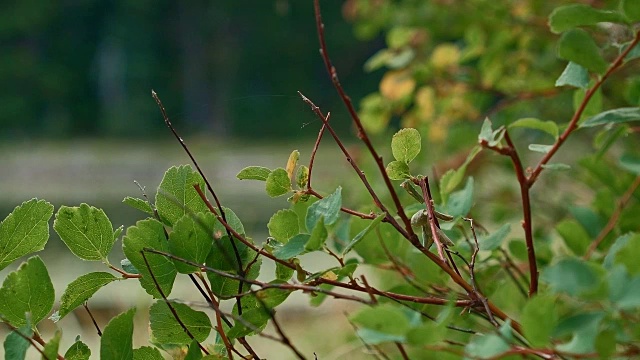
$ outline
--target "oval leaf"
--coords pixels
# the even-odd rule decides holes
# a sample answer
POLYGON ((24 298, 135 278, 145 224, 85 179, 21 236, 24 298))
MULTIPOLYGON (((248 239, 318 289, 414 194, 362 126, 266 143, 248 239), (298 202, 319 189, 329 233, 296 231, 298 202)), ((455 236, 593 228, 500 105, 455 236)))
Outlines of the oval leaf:
POLYGON ((607 68, 607 64, 602 57, 599 49, 594 41, 588 33, 581 29, 572 29, 562 35, 558 43, 558 56, 562 58, 576 63, 588 69, 597 73, 603 73, 607 68))
POLYGON ((191 213, 207 212, 209 211, 206 205, 194 188, 194 184, 197 184, 204 192, 205 184, 201 176, 188 165, 183 165, 178 167, 172 167, 166 171, 157 191, 156 198, 156 207, 160 217, 165 224, 172 226, 179 219, 186 214, 191 213))
POLYGON ((559 131, 556 123, 552 121, 544 121, 534 118, 523 118, 517 120, 508 126, 510 128, 519 127, 543 131, 544 132, 554 137, 557 140, 559 131))
POLYGON ((549 17, 549 24, 552 32, 557 34, 579 26, 592 25, 603 22, 625 23, 625 20, 621 13, 615 11, 601 10, 593 8, 587 5, 578 4, 556 7, 549 17))
POLYGON ((417 129, 410 128, 404 128, 393 135, 391 145, 393 155, 396 160, 404 162, 408 164, 410 162, 418 155, 421 149, 421 137, 417 129))
POLYGON ((265 167, 259 166, 250 166, 241 170, 236 176, 239 180, 255 180, 266 181, 268 176, 271 172, 271 170, 265 167))
POLYGON ((133 318, 137 309, 133 308, 119 315, 110 320, 104 329, 100 342, 100 360, 133 360, 133 349, 132 345, 133 329, 133 318))
POLYGON ((72 207, 62 206, 56 214, 53 227, 63 241, 74 255, 84 260, 107 262, 107 257, 111 250, 115 241, 114 232, 111 222, 103 210, 83 203, 78 207, 72 207))
POLYGON ((410 178, 410 171, 408 166, 406 162, 400 161, 392 161, 387 165, 386 170, 387 174, 391 180, 402 180, 410 178))
POLYGON ((292 190, 291 183, 289 176, 286 170, 282 168, 277 168, 271 172, 268 176, 266 180, 266 190, 267 194, 271 197, 277 197, 286 194, 292 190))
POLYGON ((53 205, 43 200, 31 199, 16 207, 0 224, 0 270, 4 268, 17 259, 23 256, 43 249, 49 237, 49 227, 48 222, 53 214, 53 205))
POLYGON ((7 275, 0 289, 0 312, 9 323, 16 327, 20 327, 27 324, 26 313, 30 313, 30 322, 32 327, 36 327, 40 321, 44 319, 52 309, 55 297, 54 289, 47 269, 43 261, 37 255, 30 258, 25 262, 15 271, 7 275))
MULTIPOLYGON (((163 301, 158 301, 149 308, 150 326, 153 338, 158 342, 162 344, 168 344, 185 345, 191 343, 192 340, 175 318, 167 303, 163 301)), ((204 341, 210 333, 212 325, 210 320, 206 313, 194 310, 185 304, 173 303, 171 305, 184 325, 198 342, 204 341)))
POLYGON ((267 225, 270 236, 271 236, 282 243, 286 243, 291 238, 299 233, 299 229, 298 216, 295 211, 287 209, 283 210, 280 210, 271 217, 267 225))
MULTIPOLYGON (((170 253, 180 258, 185 259, 200 264, 204 263, 212 247, 214 225, 217 221, 213 213, 207 212, 194 215, 189 214, 184 216, 175 223, 172 231, 169 236, 168 246, 170 253)), ((173 260, 176 270, 181 273, 188 274, 200 270, 196 267, 177 260, 173 260)))
POLYGON ((614 109, 603 112, 588 119, 583 122, 579 127, 591 127, 599 125, 610 124, 615 124, 636 121, 640 120, 640 107, 629 107, 623 108, 614 109))
POLYGON ((59 319, 63 317, 92 297, 99 289, 108 284, 119 279, 110 273, 102 272, 92 272, 79 277, 68 285, 61 299, 60 309, 58 312, 59 319))
POLYGON ((341 187, 338 187, 332 194, 310 205, 306 212, 305 223, 308 231, 312 231, 320 217, 324 217, 324 222, 327 226, 333 224, 338 218, 342 202, 341 193, 341 187))
MULTIPOLYGON (((165 237, 164 228, 161 222, 154 219, 149 219, 138 221, 135 226, 129 227, 123 239, 123 251, 126 257, 142 276, 139 280, 142 286, 148 293, 156 298, 161 297, 152 278, 148 268, 140 252, 145 248, 151 248, 161 251, 168 252, 168 243, 165 237)), ((155 278, 166 297, 170 294, 177 272, 173 262, 164 256, 157 254, 145 253, 149 265, 155 276, 155 278)))
POLYGON ((489 235, 485 237, 481 237, 479 240, 479 245, 481 250, 491 251, 496 249, 501 246, 503 241, 510 232, 510 224, 507 223, 503 225, 496 231, 489 235))

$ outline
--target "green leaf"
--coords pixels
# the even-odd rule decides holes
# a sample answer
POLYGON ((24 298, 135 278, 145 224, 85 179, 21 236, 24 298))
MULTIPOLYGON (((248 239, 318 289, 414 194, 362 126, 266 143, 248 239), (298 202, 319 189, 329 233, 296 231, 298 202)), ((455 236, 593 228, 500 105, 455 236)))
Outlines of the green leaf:
MULTIPOLYGON (((194 215, 188 214, 177 220, 173 226, 173 230, 169 235, 169 241, 168 246, 170 253, 180 258, 200 264, 204 263, 212 247, 213 235, 213 230, 216 219, 213 213, 207 212, 205 213, 199 213, 194 215)), ((178 272, 186 274, 197 272, 199 268, 185 263, 178 260, 172 260, 178 272)))
POLYGON ((528 149, 531 151, 547 154, 553 147, 553 145, 533 144, 529 144, 528 149))
MULTIPOLYGON (((265 303, 255 296, 245 296, 242 300, 242 321, 236 321, 234 325, 227 334, 229 338, 236 338, 257 333, 263 329, 271 318, 271 313, 265 303)), ((238 304, 237 302, 233 309, 233 314, 239 317, 238 304)))
POLYGON ((640 255, 640 235, 636 235, 629 237, 622 247, 616 251, 614 263, 624 265, 629 273, 632 275, 636 275, 640 274, 640 264, 637 260, 640 255))
MULTIPOLYGON (((203 359, 202 353, 198 342, 193 340, 189 346, 187 353, 183 360, 199 360, 203 359)), ((215 356, 215 358, 213 359, 219 360, 223 360, 215 356)), ((224 331, 228 331, 227 327, 224 331)), ((219 343, 215 345, 221 345, 219 343)))
POLYGON ((302 165, 298 168, 296 176, 296 183, 299 188, 302 189, 306 188, 309 176, 309 168, 306 166, 302 165))
POLYGON ((265 167, 259 166, 250 166, 241 170, 236 176, 240 180, 255 180, 266 181, 268 177, 271 172, 271 170, 265 167))
POLYGON ((100 360, 133 360, 133 349, 132 345, 133 329, 134 325, 133 320, 136 311, 135 307, 111 319, 104 329, 100 341, 100 360))
MULTIPOLYGON (((192 340, 177 321, 174 316, 169 307, 164 301, 158 300, 149 308, 150 324, 153 339, 160 344, 168 344, 185 345, 190 344, 192 340)), ((185 304, 175 303, 171 303, 171 305, 184 325, 198 342, 203 342, 208 336, 212 327, 211 322, 206 313, 194 310, 185 304)))
POLYGON ((283 260, 287 260, 295 257, 305 252, 305 246, 311 236, 308 234, 298 234, 292 238, 283 246, 276 249, 272 254, 277 258, 283 260))
POLYGON ((610 359, 615 351, 617 344, 616 337, 616 333, 612 330, 605 330, 600 332, 597 336, 595 340, 595 348, 597 352, 601 359, 610 359))
POLYGON ((43 348, 43 359, 56 359, 58 356, 58 351, 62 334, 61 330, 57 330, 52 338, 47 342, 43 348))
POLYGON ((151 206, 148 201, 137 198, 127 196, 123 199, 123 203, 128 205, 133 208, 153 216, 154 214, 153 208, 151 206))
POLYGON ((467 216, 471 208, 473 203, 474 185, 474 181, 473 177, 469 177, 466 183, 464 188, 451 194, 448 199, 446 204, 446 208, 445 212, 449 215, 454 217, 463 216, 467 216))
MULTIPOLYGON (((244 227, 241 221, 237 215, 230 209, 223 206, 222 208, 224 212, 227 224, 235 231, 239 234, 244 235, 246 234, 244 227)), ((213 232, 214 236, 218 237, 227 232, 226 228, 222 224, 218 219, 214 225, 213 232)))
POLYGON ((16 359, 17 360, 24 360, 28 349, 32 345, 25 338, 17 333, 18 332, 23 335, 27 337, 31 337, 33 335, 33 331, 30 325, 25 325, 16 330, 10 332, 6 337, 3 345, 4 349, 5 359, 10 360, 16 359))
POLYGON ((543 270, 540 279, 548 284, 554 292, 558 293, 563 292, 573 296, 577 296, 593 288, 598 285, 596 273, 586 263, 586 262, 576 258, 564 258, 543 270))
POLYGON ((616 258, 618 253, 626 247, 630 240, 638 236, 638 234, 632 233, 627 233, 617 238, 609 249, 609 250, 603 261, 603 266, 607 269, 611 269, 614 267, 616 258))
POLYGON ((355 246, 367 235, 387 216, 384 214, 380 214, 372 221, 351 240, 347 246, 346 246, 341 254, 346 255, 355 246))
POLYGON ((404 341, 405 337, 411 326, 410 321, 402 310, 398 307, 387 304, 377 306, 364 308, 349 318, 352 322, 362 328, 358 330, 358 334, 365 343, 372 344, 378 344, 382 342, 393 341, 404 341))
POLYGON ((92 297, 99 289, 116 280, 120 280, 110 273, 102 272, 92 272, 81 276, 69 284, 62 295, 60 308, 58 312, 59 318, 63 317, 92 297))
POLYGON ((447 334, 447 328, 443 324, 439 324, 432 321, 428 321, 410 330, 407 335, 407 340, 410 345, 420 346, 433 345, 438 343, 445 339, 447 334))
POLYGON ((595 340, 598 333, 598 329, 604 315, 603 313, 582 313, 562 321, 556 328, 555 333, 560 333, 569 329, 573 335, 571 339, 568 343, 556 345, 561 352, 562 351, 578 354, 583 354, 593 352, 595 349, 595 340))
POLYGON ((470 342, 465 347, 465 354, 468 356, 481 359, 488 359, 499 355, 510 349, 509 344, 502 338, 496 334, 491 334, 487 335, 479 334, 472 337, 470 342))
POLYGON ((621 9, 629 22, 635 22, 640 21, 640 3, 635 0, 621 0, 621 9))
POLYGON ((310 235, 309 239, 305 245, 305 251, 315 251, 321 249, 326 241, 328 236, 327 230, 324 224, 324 217, 320 217, 316 225, 313 229, 310 235))
MULTIPOLYGON (((207 266, 234 275, 240 275, 240 269, 245 271, 248 265, 252 264, 250 268, 243 277, 250 280, 256 279, 259 273, 262 262, 262 257, 256 258, 256 252, 244 244, 236 240, 230 240, 226 235, 220 239, 215 241, 206 262, 207 266), (237 263, 240 258, 241 264, 237 263)), ((250 285, 244 282, 241 289, 239 281, 211 272, 207 272, 207 276, 211 284, 211 290, 217 295, 221 297, 230 297, 249 289, 250 285)))
POLYGON ((19 205, 0 223, 0 270, 3 269, 12 262, 21 257, 43 249, 49 237, 49 229, 48 222, 53 213, 53 205, 43 200, 38 200, 34 198, 19 205))
POLYGON ((292 190, 291 183, 290 179, 286 170, 282 168, 277 168, 271 172, 268 176, 266 180, 266 190, 267 194, 271 197, 277 197, 286 194, 292 190))
POLYGON ((510 124, 508 128, 514 128, 518 127, 531 129, 538 130, 542 131, 550 135, 557 140, 559 131, 556 123, 552 121, 544 121, 534 118, 521 118, 510 124))
POLYGON ((542 348, 549 345, 551 341, 551 334, 558 321, 557 301, 554 297, 543 295, 538 295, 528 300, 522 311, 522 315, 520 321, 525 336, 533 346, 542 348))
POLYGON ((549 164, 544 164, 543 163, 542 168, 549 170, 560 170, 562 171, 571 169, 571 166, 566 164, 560 163, 547 163, 549 164))
POLYGON ((205 203, 194 188, 196 183, 204 193, 205 189, 205 183, 201 176, 188 165, 184 165, 177 167, 172 167, 166 171, 157 191, 155 204, 159 215, 163 223, 172 227, 175 222, 186 214, 204 212, 209 211, 205 203))
POLYGON ((53 227, 63 241, 74 255, 84 260, 108 262, 107 257, 111 250, 116 239, 115 235, 111 222, 103 210, 83 203, 78 207, 73 207, 61 206, 56 214, 53 227))
POLYGON ((568 219, 570 220, 564 220, 556 225, 556 230, 563 239, 565 243, 574 254, 578 256, 584 255, 591 242, 591 237, 581 225, 577 221, 568 219))
MULTIPOLYGON (((602 112, 603 106, 603 96, 601 88, 595 91, 584 108, 579 121, 578 125, 580 126, 586 119, 596 115, 602 112)), ((578 109, 582 106, 582 102, 585 100, 587 91, 586 89, 577 89, 574 91, 573 102, 573 107, 574 111, 578 109)))
POLYGON ((26 313, 30 313, 30 321, 33 327, 36 327, 40 321, 47 317, 52 308, 55 298, 54 289, 49 274, 45 265, 38 255, 30 258, 20 266, 17 270, 12 272, 7 275, 0 289, 0 313, 4 316, 7 321, 15 327, 20 327, 27 324, 26 313))
POLYGON ((599 49, 594 41, 588 33, 581 29, 573 29, 564 33, 561 37, 558 43, 558 56, 566 60, 579 64, 587 69, 602 74, 607 68, 607 63, 602 57, 599 49))
POLYGON ((557 34, 573 28, 581 26, 594 25, 601 22, 625 23, 624 17, 618 11, 601 10, 593 8, 587 5, 579 4, 560 6, 554 10, 549 17, 549 24, 552 32, 557 34))
POLYGON ((91 351, 89 347, 79 339, 72 344, 66 352, 64 356, 65 360, 90 360, 91 351))
POLYGON ((275 263, 276 267, 275 272, 276 280, 285 281, 289 281, 293 275, 293 274, 295 270, 284 265, 278 262, 275 263))
MULTIPOLYGON (((269 288, 267 289, 263 289, 256 292, 257 299, 261 302, 261 306, 264 306, 270 309, 272 309, 284 302, 293 291, 292 289, 269 288)), ((279 281, 277 280, 267 283, 274 286, 286 284, 286 281, 279 281)))
POLYGON ((619 160, 619 165, 624 169, 636 175, 640 175, 640 157, 639 157, 634 154, 624 154, 619 160))
POLYGON ((164 360, 164 358, 160 352, 157 348, 146 346, 144 346, 133 350, 133 360, 164 360))
POLYGON ((607 124, 616 124, 640 120, 640 107, 630 107, 626 108, 621 108, 609 110, 601 113, 588 119, 581 124, 580 127, 590 127, 607 124))
POLYGON ((341 193, 341 187, 338 187, 332 194, 310 205, 307 211, 305 219, 305 224, 308 231, 312 231, 320 217, 324 217, 324 221, 326 225, 332 225, 338 218, 342 202, 341 193))
POLYGON ((482 149, 480 146, 475 146, 470 152, 467 156, 465 161, 458 169, 454 170, 450 169, 444 174, 440 180, 440 190, 443 201, 445 203, 449 194, 461 183, 466 171, 466 169, 470 162, 479 154, 482 149))
POLYGON ((609 283, 609 299, 619 309, 628 311, 640 307, 640 276, 631 277, 627 272, 625 266, 619 265, 609 272, 608 285, 609 283))
MULTIPOLYGON (((138 221, 135 226, 129 227, 123 239, 123 251, 126 257, 142 276, 139 280, 141 285, 145 290, 149 294, 156 298, 161 297, 152 278, 148 268, 142 256, 141 251, 145 248, 149 248, 164 252, 168 252, 168 243, 165 237, 164 228, 161 222, 154 219, 149 219, 138 221)), ((145 255, 151 269, 157 281, 165 296, 170 294, 177 272, 173 262, 164 256, 147 252, 145 255)))
POLYGON ((507 223, 501 226, 498 230, 485 237, 481 237, 478 239, 479 243, 480 250, 490 251, 494 250, 501 246, 502 243, 511 230, 511 224, 507 223))
POLYGON ((480 141, 484 141, 489 142, 493 139, 493 134, 492 123, 488 117, 483 121, 483 124, 480 132, 478 136, 478 140, 480 141))
POLYGON ((567 85, 570 86, 587 89, 589 83, 589 75, 587 70, 583 67, 575 63, 570 61, 565 68, 563 72, 557 80, 556 79, 555 86, 558 87, 567 85))
POLYGON ((392 153, 395 159, 409 164, 420 152, 421 148, 421 137, 417 129, 409 128, 405 128, 400 130, 395 134, 393 135, 391 143, 392 153))
POLYGON ((267 225, 270 235, 281 243, 285 244, 294 236, 300 233, 298 222, 298 216, 295 211, 288 209, 284 209, 276 212, 270 219, 267 225))
POLYGON ((402 180, 410 178, 410 171, 408 166, 406 162, 400 161, 392 161, 387 165, 386 170, 387 174, 391 180, 402 180))

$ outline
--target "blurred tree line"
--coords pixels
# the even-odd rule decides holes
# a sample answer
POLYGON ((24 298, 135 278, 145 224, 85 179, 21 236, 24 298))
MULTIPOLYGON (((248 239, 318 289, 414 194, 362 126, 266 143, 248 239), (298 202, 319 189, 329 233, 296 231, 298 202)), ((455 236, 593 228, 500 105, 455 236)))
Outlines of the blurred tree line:
MULTIPOLYGON (((4 2, 0 11, 0 84, 0 137, 9 138, 33 137, 62 138, 77 136, 151 136, 165 130, 157 107, 150 95, 151 89, 156 89, 173 120, 183 129, 205 134, 255 136, 284 136, 301 133, 301 126, 314 119, 295 92, 301 90, 318 104, 333 111, 342 110, 327 78, 319 55, 311 1, 286 0, 190 1, 145 0, 127 1, 70 0, 66 1, 13 0, 4 2)), ((328 3, 324 9, 330 45, 348 90, 356 100, 378 83, 379 77, 365 76, 361 65, 382 43, 356 43, 350 25, 343 20, 341 3, 328 3)), ((304 131, 315 135, 316 126, 304 131)))

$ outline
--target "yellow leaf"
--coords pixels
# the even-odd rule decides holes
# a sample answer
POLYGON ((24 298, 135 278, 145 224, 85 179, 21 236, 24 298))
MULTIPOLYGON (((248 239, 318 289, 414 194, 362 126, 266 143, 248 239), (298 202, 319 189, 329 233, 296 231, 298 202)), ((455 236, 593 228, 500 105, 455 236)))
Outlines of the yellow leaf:
POLYGON ((293 150, 288 159, 286 167, 286 171, 288 175, 290 180, 293 181, 293 173, 298 161, 300 156, 300 152, 297 150, 293 150))
POLYGON ((404 70, 400 71, 390 71, 386 73, 380 83, 380 93, 386 98, 390 100, 398 100, 410 95, 414 90, 417 82, 413 78, 411 72, 404 70))
POLYGON ((460 51, 456 45, 444 43, 437 46, 434 50, 431 57, 431 64, 437 69, 443 69, 457 66, 461 56, 460 51))
POLYGON ((425 86, 420 88, 417 92, 415 97, 415 101, 417 106, 416 113, 421 120, 427 120, 433 117, 435 113, 435 90, 431 87, 425 86))

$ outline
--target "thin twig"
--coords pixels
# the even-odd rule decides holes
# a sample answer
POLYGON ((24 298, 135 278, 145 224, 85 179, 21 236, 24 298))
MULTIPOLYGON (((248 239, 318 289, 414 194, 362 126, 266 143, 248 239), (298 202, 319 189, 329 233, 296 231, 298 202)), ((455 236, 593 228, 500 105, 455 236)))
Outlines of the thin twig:
POLYGON ((566 140, 577 127, 581 117, 592 97, 605 81, 617 70, 624 64, 624 60, 631 50, 633 50, 640 41, 640 31, 637 31, 633 40, 624 51, 620 53, 616 59, 611 64, 607 70, 593 86, 585 92, 585 96, 575 112, 564 132, 560 135, 549 151, 539 162, 529 176, 527 181, 529 189, 533 185, 544 168, 542 167, 547 164, 566 140))
POLYGON ((279 323, 275 317, 274 311, 271 309, 266 309, 268 310, 273 324, 281 339, 281 342, 291 350, 295 354, 298 359, 303 360, 307 359, 302 354, 293 344, 283 331, 279 323))
MULTIPOLYGON (((471 230, 475 245, 474 249, 472 253, 471 261, 469 265, 470 280, 473 287, 478 294, 482 294, 480 290, 475 279, 475 266, 477 255, 479 251, 479 245, 477 237, 473 223, 474 222, 472 218, 464 218, 465 221, 469 221, 471 230)), ((485 308, 486 313, 488 316, 489 320, 494 326, 499 327, 499 325, 495 319, 488 304, 486 297, 481 295, 480 300, 485 308)))
POLYGON ((83 306, 87 312, 90 317, 95 328, 99 337, 103 336, 102 335, 102 332, 96 320, 90 310, 87 304, 87 302, 85 302, 84 301, 83 306))
POLYGON ((180 318, 176 311, 167 298, 158 282, 148 261, 144 250, 140 251, 146 266, 156 287, 162 298, 167 305, 176 320, 190 339, 196 342, 201 350, 207 355, 209 354, 208 350, 201 344, 197 341, 193 335, 180 318))
MULTIPOLYGON (((226 215, 217 195, 205 174, 204 174, 195 158, 184 141, 179 135, 169 119, 164 106, 154 90, 152 90, 152 96, 160 109, 164 122, 171 131, 182 147, 192 162, 203 179, 209 191, 213 197, 222 218, 226 221, 226 215)), ((241 258, 239 252, 231 234, 228 230, 227 233, 229 237, 239 269, 238 272, 244 276, 241 258)), ((238 299, 238 310, 240 314, 242 311, 242 306, 238 299)), ((242 282, 239 283, 240 290, 242 290, 242 282)))
MULTIPOLYGON (((311 185, 312 173, 315 157, 324 133, 327 126, 323 123, 319 132, 313 148, 310 157, 309 165, 308 170, 309 171, 306 185, 307 189, 311 189, 311 185)), ((330 113, 327 113, 326 119, 325 119, 327 123, 329 121, 330 113)))
MULTIPOLYGON (((24 334, 17 328, 10 324, 7 320, 0 316, 0 322, 2 322, 11 330, 31 344, 31 346, 37 350, 41 355, 43 359, 47 360, 51 360, 44 352, 44 351, 37 346, 38 344, 44 347, 46 343, 40 337, 35 335, 32 337, 24 334)), ((60 360, 64 360, 64 357, 58 354, 57 355, 56 359, 60 360)))
POLYGON ((394 217, 382 202, 377 194, 373 189, 365 174, 358 166, 349 152, 346 148, 333 128, 326 120, 326 116, 322 112, 319 107, 315 105, 312 101, 300 92, 298 92, 304 102, 308 104, 316 115, 323 123, 332 136, 342 152, 346 159, 352 167, 369 193, 377 207, 386 214, 385 220, 390 223, 403 234, 404 237, 409 237, 413 231, 409 224, 409 232, 398 224, 394 217))
POLYGON ((590 245, 584 257, 585 261, 589 259, 594 251, 614 228, 617 223, 620 216, 623 210, 631 199, 633 195, 636 190, 640 185, 640 176, 637 176, 630 186, 617 203, 616 207, 608 222, 598 235, 594 241, 590 245))
POLYGON ((327 48, 324 33, 324 25, 321 14, 319 0, 314 0, 314 7, 317 33, 320 46, 320 51, 327 71, 335 88, 347 109, 357 129, 357 135, 365 144, 374 159, 391 197, 395 205, 397 212, 405 226, 406 231, 411 237, 415 236, 412 229, 410 221, 405 212, 394 186, 386 172, 386 169, 381 156, 378 154, 368 136, 350 98, 345 92, 339 80, 337 72, 330 59, 327 48))

